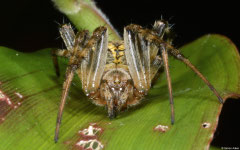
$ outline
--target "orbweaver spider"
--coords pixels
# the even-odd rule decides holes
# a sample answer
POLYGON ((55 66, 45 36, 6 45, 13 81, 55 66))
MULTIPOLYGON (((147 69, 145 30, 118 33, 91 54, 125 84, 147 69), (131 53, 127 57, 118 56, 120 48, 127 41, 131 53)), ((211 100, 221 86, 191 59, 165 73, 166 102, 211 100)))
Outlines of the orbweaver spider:
POLYGON ((174 111, 171 80, 168 64, 168 55, 174 56, 178 60, 182 62, 192 69, 208 86, 218 98, 221 104, 223 101, 221 97, 215 89, 209 82, 188 59, 183 56, 178 49, 174 48, 171 44, 172 40, 170 38, 170 28, 167 21, 161 20, 156 21, 152 29, 147 29, 135 24, 131 24, 125 27, 123 41, 108 41, 108 31, 106 27, 102 26, 96 28, 91 37, 86 29, 75 34, 70 25, 62 25, 60 28, 60 33, 67 49, 63 50, 57 50, 53 52, 53 57, 57 75, 59 75, 58 65, 56 56, 63 56, 69 58, 69 63, 66 72, 66 79, 63 86, 62 96, 58 114, 55 135, 55 142, 57 142, 63 110, 67 96, 74 74, 75 73, 78 75, 82 83, 82 88, 87 97, 92 100, 94 104, 102 106, 107 106, 109 118, 114 118, 118 112, 130 106, 138 104, 148 92, 160 68, 164 67, 166 73, 167 79, 171 111, 171 123, 174 124, 174 111))

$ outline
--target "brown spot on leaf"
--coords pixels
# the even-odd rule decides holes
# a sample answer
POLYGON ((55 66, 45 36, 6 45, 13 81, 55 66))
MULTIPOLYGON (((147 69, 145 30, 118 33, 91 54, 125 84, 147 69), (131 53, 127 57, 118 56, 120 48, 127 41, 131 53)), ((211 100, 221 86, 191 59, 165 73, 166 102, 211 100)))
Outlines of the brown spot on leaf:
POLYGON ((9 97, 0 90, 0 101, 4 102, 8 105, 11 106, 12 104, 12 103, 9 97))
POLYGON ((15 101, 14 103, 11 98, 1 90, 0 91, 0 123, 4 122, 5 118, 10 111, 14 109, 17 109, 21 104, 21 102, 17 102, 15 105, 15 101))
POLYGON ((99 135, 101 135, 103 131, 103 129, 96 125, 98 124, 94 123, 90 123, 90 125, 86 128, 77 132, 80 134, 80 138, 76 143, 74 147, 79 150, 101 150, 105 147, 104 146, 98 139, 99 135))
POLYGON ((96 123, 89 123, 89 125, 85 128, 78 131, 77 135, 77 139, 74 138, 74 140, 70 139, 67 140, 63 142, 65 144, 69 146, 71 150, 101 150, 105 147, 104 146, 100 140, 99 139, 99 138, 103 132, 103 128, 102 128, 96 123))

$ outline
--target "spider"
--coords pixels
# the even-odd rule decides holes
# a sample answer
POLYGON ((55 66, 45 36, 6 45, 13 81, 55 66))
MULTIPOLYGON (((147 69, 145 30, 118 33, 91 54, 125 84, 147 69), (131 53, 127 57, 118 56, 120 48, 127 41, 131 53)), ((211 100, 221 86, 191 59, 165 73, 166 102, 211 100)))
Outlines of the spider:
POLYGON ((63 56, 69 58, 69 62, 66 71, 66 78, 63 87, 61 101, 58 114, 54 140, 57 142, 58 138, 62 115, 65 103, 70 86, 75 73, 77 74, 81 81, 83 91, 86 95, 94 104, 107 107, 108 117, 111 119, 116 117, 117 113, 131 106, 138 105, 147 94, 161 67, 164 68, 166 74, 168 86, 171 114, 171 124, 174 124, 174 110, 172 90, 168 59, 168 55, 171 55, 185 64, 195 72, 208 86, 217 97, 221 104, 223 100, 216 90, 209 82, 188 59, 183 56, 180 51, 172 46, 170 27, 167 21, 159 20, 154 22, 153 29, 148 29, 135 24, 130 24, 124 28, 124 35, 122 41, 108 41, 108 31, 106 27, 102 26, 96 28, 91 37, 88 30, 83 30, 75 34, 70 24, 66 24, 61 26, 59 30, 67 49, 53 51, 53 59, 57 75, 59 75, 57 56, 63 56))

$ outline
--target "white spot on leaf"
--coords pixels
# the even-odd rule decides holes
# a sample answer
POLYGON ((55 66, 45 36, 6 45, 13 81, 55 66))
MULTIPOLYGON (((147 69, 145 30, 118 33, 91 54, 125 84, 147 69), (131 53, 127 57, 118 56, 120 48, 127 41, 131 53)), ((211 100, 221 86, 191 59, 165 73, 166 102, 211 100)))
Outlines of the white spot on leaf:
POLYGON ((208 128, 212 125, 210 123, 206 122, 205 121, 202 125, 203 128, 208 128))
POLYGON ((76 145, 85 150, 89 149, 94 150, 102 150, 104 146, 103 147, 102 143, 95 139, 91 140, 80 140, 76 145))
POLYGON ((5 101, 8 105, 12 105, 12 103, 9 97, 6 95, 1 91, 0 92, 0 101, 5 101))
POLYGON ((104 146, 100 141, 99 141, 97 136, 102 132, 102 129, 98 127, 97 127, 96 123, 92 123, 87 127, 89 128, 86 128, 80 131, 79 132, 81 136, 81 138, 76 144, 76 146, 80 148, 82 150, 82 149, 85 150, 102 150, 104 146))
POLYGON ((87 129, 84 129, 81 131, 78 132, 80 133, 87 136, 97 136, 95 135, 103 129, 95 127, 94 128, 91 124, 87 129))
POLYGON ((17 92, 13 93, 21 99, 24 97, 19 93, 17 92))
POLYGON ((154 129, 155 131, 159 131, 164 133, 165 132, 169 129, 168 126, 161 125, 157 125, 154 129))

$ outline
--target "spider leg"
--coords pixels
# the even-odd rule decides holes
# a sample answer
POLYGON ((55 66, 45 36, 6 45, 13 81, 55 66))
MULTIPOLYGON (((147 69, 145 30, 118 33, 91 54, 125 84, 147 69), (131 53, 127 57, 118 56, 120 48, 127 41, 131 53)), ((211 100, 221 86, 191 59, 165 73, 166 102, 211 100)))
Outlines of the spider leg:
POLYGON ((63 85, 62 97, 61 100, 58 113, 56 127, 54 140, 55 140, 56 143, 58 141, 59 131, 60 126, 61 122, 62 116, 63 111, 67 96, 69 90, 74 74, 75 68, 71 67, 68 67, 67 70, 66 75, 66 79, 63 85))
POLYGON ((68 50, 71 52, 73 52, 73 47, 75 43, 75 34, 70 24, 65 24, 63 25, 59 28, 59 30, 60 34, 64 42, 67 49, 68 50))
POLYGON ((60 74, 60 72, 57 56, 69 57, 68 58, 72 55, 71 54, 68 50, 61 50, 57 49, 59 50, 53 49, 52 52, 52 57, 54 66, 56 73, 56 74, 59 78, 60 74))
POLYGON ((181 61, 194 71, 208 86, 218 98, 219 102, 223 104, 224 101, 223 100, 219 93, 218 93, 214 87, 206 78, 191 62, 180 53, 180 51, 174 48, 170 45, 168 45, 169 48, 168 49, 169 53, 177 59, 181 61))
MULTIPOLYGON (((73 46, 72 49, 64 50, 63 49, 63 53, 60 52, 62 51, 56 51, 59 52, 58 54, 64 54, 65 51, 68 55, 70 52, 69 58, 70 58, 69 62, 69 66, 67 67, 66 74, 66 79, 63 85, 62 95, 60 104, 58 113, 56 127, 55 131, 55 135, 54 139, 56 143, 58 141, 59 131, 60 126, 63 112, 64 107, 71 84, 74 74, 77 69, 79 69, 79 65, 77 64, 78 60, 78 58, 74 55, 78 52, 77 51, 81 50, 81 47, 84 43, 86 39, 85 36, 85 35, 89 34, 85 31, 81 31, 83 32, 79 32, 75 37, 74 41, 75 43, 71 46, 73 46)), ((68 46, 67 48, 69 48, 68 46)))
POLYGON ((79 52, 77 51, 81 51, 81 48, 84 47, 85 44, 89 37, 89 34, 87 30, 83 30, 76 35, 75 34, 70 24, 63 24, 59 29, 60 34, 64 42, 67 49, 62 49, 64 50, 58 49, 59 50, 54 49, 52 52, 52 55, 53 61, 57 76, 60 76, 60 74, 57 56, 61 56, 69 58, 73 55, 77 53, 79 52), (75 41, 76 40, 78 41, 75 41))
MULTIPOLYGON (((165 43, 164 42, 162 39, 163 36, 165 32, 163 24, 159 24, 157 27, 155 22, 154 29, 155 30, 144 29, 140 26, 136 25, 133 24, 126 27, 127 30, 129 30, 139 37, 140 37, 142 42, 148 43, 148 45, 153 45, 147 49, 151 49, 148 51, 151 52, 156 53, 150 59, 151 64, 150 73, 151 77, 150 79, 152 80, 156 74, 158 70, 161 66, 162 64, 161 62, 163 61, 164 66, 167 78, 168 87, 170 104, 171 108, 171 123, 174 124, 174 106, 173 101, 172 88, 170 75, 169 68, 168 59, 168 55, 166 47, 161 43, 165 43), (158 51, 159 49, 161 53, 161 56, 157 55, 158 51), (158 30, 159 32, 156 31, 158 30)), ((144 50, 146 51, 146 47, 144 50)))
POLYGON ((164 66, 166 74, 168 86, 169 96, 170 103, 171 109, 171 124, 174 124, 174 106, 173 101, 172 88, 171 79, 169 70, 168 55, 168 54, 164 46, 162 46, 161 49, 161 53, 163 58, 164 66))
MULTIPOLYGON (((167 49, 170 54, 187 65, 189 67, 206 83, 213 92, 218 98, 221 104, 222 102, 223 104, 223 100, 219 94, 216 90, 210 83, 200 72, 191 62, 180 53, 180 51, 171 46, 171 40, 167 39, 167 41, 165 44, 165 46, 169 47, 167 49)), ((169 32, 170 27, 168 26, 168 22, 159 20, 161 21, 156 21, 154 25, 153 30, 157 32, 161 40, 166 32, 167 35, 166 35, 169 39, 170 31, 169 32)))
POLYGON ((93 35, 89 40, 88 33, 88 32, 84 30, 80 32, 76 35, 72 49, 68 49, 71 53, 69 62, 69 66, 67 68, 66 75, 66 79, 63 85, 62 97, 61 100, 58 114, 54 140, 55 140, 56 143, 58 140, 59 130, 61 122, 64 107, 69 90, 73 77, 75 72, 79 73, 80 72, 79 70, 83 63, 85 65, 83 57, 79 57, 77 54, 82 52, 88 56, 89 53, 92 52, 92 59, 90 65, 91 66, 90 70, 85 70, 85 72, 90 71, 88 78, 89 80, 93 80, 95 81, 89 81, 93 87, 94 88, 98 88, 99 85, 96 87, 94 87, 95 83, 97 85, 95 80, 100 83, 100 79, 102 74, 104 70, 104 65, 105 67, 104 61, 106 64, 106 58, 102 57, 102 55, 106 54, 107 48, 107 28, 103 27, 99 27, 94 31, 93 35), (93 48, 97 49, 93 52, 92 50, 93 48), (90 44, 91 42, 96 43, 91 45, 90 44), (103 68, 103 69, 99 71, 99 68, 103 68))
MULTIPOLYGON (((157 46, 161 51, 163 59, 167 77, 168 83, 169 92, 171 108, 171 118, 172 125, 174 122, 174 116, 173 101, 171 83, 170 77, 169 73, 168 68, 167 51, 169 53, 176 58, 184 63, 194 71, 208 86, 218 98, 218 100, 221 102, 219 103, 223 103, 223 100, 219 94, 216 90, 210 83, 200 72, 190 61, 181 54, 179 50, 175 49, 171 44, 171 40, 166 42, 162 39, 163 37, 164 32, 165 31, 161 30, 158 32, 155 30, 160 29, 161 25, 160 27, 156 27, 153 30, 145 29, 138 25, 131 24, 124 28, 129 31, 129 30, 136 35, 137 35, 146 41, 157 46)), ((127 58, 127 53, 126 56, 127 58)))
POLYGON ((106 62, 107 52, 108 37, 107 28, 105 27, 98 27, 93 33, 92 37, 90 38, 82 50, 77 52, 76 54, 80 61, 79 60, 78 64, 81 64, 81 70, 78 74, 82 81, 82 87, 86 94, 92 93, 96 91, 99 87, 104 70, 106 62))
POLYGON ((67 47, 67 49, 61 50, 52 50, 52 54, 53 62, 56 73, 56 74, 59 78, 60 74, 60 72, 57 56, 59 56, 70 57, 73 52, 73 48, 75 41, 75 34, 70 24, 65 24, 63 25, 59 28, 59 30, 60 34, 64 42, 66 47, 67 47))
POLYGON ((143 37, 139 37, 138 34, 135 34, 134 29, 128 26, 124 29, 124 40, 126 51, 125 49, 125 54, 130 74, 131 74, 133 80, 134 86, 140 93, 146 93, 150 87, 151 83, 150 63, 150 45, 141 39, 143 37))

